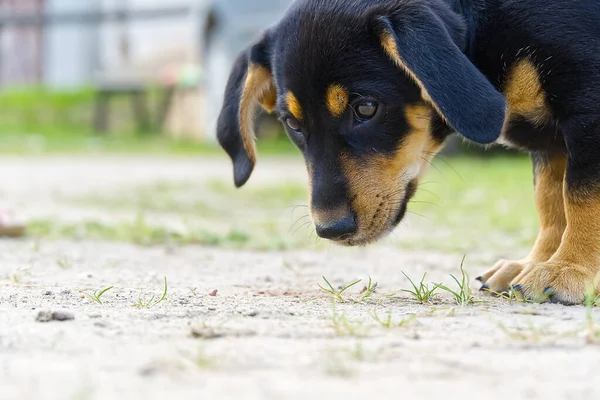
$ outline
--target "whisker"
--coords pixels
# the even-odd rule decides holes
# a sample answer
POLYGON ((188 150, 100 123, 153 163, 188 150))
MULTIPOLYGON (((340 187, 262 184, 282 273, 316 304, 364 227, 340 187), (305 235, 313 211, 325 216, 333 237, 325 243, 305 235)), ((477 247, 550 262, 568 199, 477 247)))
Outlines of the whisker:
POLYGON ((428 159, 422 156, 421 155, 422 160, 426 161, 429 165, 441 174, 443 178, 447 179, 447 178, 443 172, 428 159))
POLYGON ((432 221, 432 219, 431 218, 421 214, 408 210, 407 209, 407 213, 409 213, 414 215, 419 216, 426 219, 430 221, 432 221))
POLYGON ((464 179, 460 173, 448 162, 444 156, 440 156, 436 158, 438 159, 446 164, 461 180, 462 181, 464 181, 464 179))
POLYGON ((441 205, 438 204, 434 202, 424 201, 409 201, 410 204, 424 204, 436 206, 441 208, 441 205))
POLYGON ((312 221, 308 221, 306 222, 301 225, 295 230, 290 234, 293 235, 297 232, 304 227, 308 226, 311 222, 312 221))
POLYGON ((439 195, 438 195, 434 192, 430 190, 419 187, 418 190, 419 191, 421 191, 430 194, 434 196, 439 200, 441 199, 439 195))
POLYGON ((299 217, 290 227, 288 231, 288 234, 290 234, 290 232, 294 227, 299 222, 309 217, 309 216, 307 213, 306 215, 299 217))

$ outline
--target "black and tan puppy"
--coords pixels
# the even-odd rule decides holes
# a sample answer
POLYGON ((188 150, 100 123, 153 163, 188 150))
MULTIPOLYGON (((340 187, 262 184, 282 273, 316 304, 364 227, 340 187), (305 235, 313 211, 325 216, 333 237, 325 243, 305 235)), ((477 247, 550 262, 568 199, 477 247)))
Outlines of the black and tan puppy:
POLYGON ((288 11, 286 16, 236 61, 228 86, 218 129, 218 139, 233 160, 236 186, 246 183, 256 161, 252 118, 257 104, 280 115, 290 137, 304 155, 310 178, 310 211, 319 235, 345 245, 368 245, 389 232, 401 221, 427 164, 454 131, 479 144, 502 143, 531 151, 535 173, 535 199, 540 217, 540 234, 529 256, 519 261, 502 261, 480 278, 486 288, 499 293, 511 286, 533 300, 570 304, 581 303, 591 287, 600 289, 600 0, 298 0, 288 11))

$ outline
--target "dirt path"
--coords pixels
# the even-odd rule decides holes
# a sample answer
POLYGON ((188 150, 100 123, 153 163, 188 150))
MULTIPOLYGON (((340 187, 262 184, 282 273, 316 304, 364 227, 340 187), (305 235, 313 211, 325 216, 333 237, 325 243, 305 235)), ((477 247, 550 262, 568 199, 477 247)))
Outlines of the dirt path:
MULTIPOLYGON (((593 332, 600 338, 600 315, 594 310, 595 325, 591 326, 584 307, 522 304, 475 295, 481 303, 460 307, 447 295, 440 295, 434 304, 420 305, 400 290, 410 287, 401 270, 416 278, 428 271, 428 280, 450 284, 449 273, 457 274, 461 258, 455 254, 407 251, 382 245, 365 250, 331 248, 327 251, 249 252, 186 246, 141 247, 128 244, 86 240, 28 241, 0 241, 0 399, 158 399, 211 398, 215 399, 450 398, 600 399, 600 345, 589 343, 593 332), (358 303, 363 283, 349 290, 344 303, 335 302, 316 286, 325 275, 335 287, 370 276, 379 284, 375 295, 358 303), (65 310, 75 318, 69 321, 36 322, 38 312, 65 310), (115 286, 101 297, 102 305, 91 301, 84 293, 115 286), (169 284, 166 299, 152 307, 143 306, 161 299, 165 276, 169 284)), ((19 204, 30 217, 71 212, 75 220, 81 211, 57 203, 52 193, 107 190, 140 181, 218 177, 230 179, 225 164, 187 160, 65 160, 2 161, 0 183, 3 200, 19 204)), ((302 170, 296 165, 286 169, 267 162, 254 181, 258 185, 262 180, 302 178, 302 170)), ((466 269, 473 277, 500 255, 492 253, 481 253, 466 261, 466 269)))

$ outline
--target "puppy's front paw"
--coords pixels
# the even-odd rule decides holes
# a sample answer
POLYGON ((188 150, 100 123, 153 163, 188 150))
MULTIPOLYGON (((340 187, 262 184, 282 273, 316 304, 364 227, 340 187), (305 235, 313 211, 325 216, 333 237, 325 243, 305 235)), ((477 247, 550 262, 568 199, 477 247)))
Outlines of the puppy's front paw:
POLYGON ((486 291, 499 294, 507 292, 509 289, 510 284, 524 269, 527 263, 526 260, 519 261, 501 260, 496 263, 494 267, 489 270, 477 279, 482 283, 481 291, 486 291))
POLYGON ((548 302, 570 305, 580 304, 584 303, 591 286, 598 292, 597 269, 576 265, 564 262, 554 262, 537 263, 532 265, 524 271, 511 282, 511 286, 525 298, 537 302, 548 302))

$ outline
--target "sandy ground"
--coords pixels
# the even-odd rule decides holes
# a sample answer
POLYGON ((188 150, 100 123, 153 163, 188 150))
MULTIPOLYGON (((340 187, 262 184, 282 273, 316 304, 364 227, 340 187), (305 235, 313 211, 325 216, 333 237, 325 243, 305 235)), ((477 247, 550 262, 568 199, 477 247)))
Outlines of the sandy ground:
MULTIPOLYGON (((196 247, 139 247, 128 244, 86 241, 41 241, 27 240, 0 240, 0 399, 183 399, 188 398, 239 399, 374 398, 415 399, 459 398, 600 399, 600 345, 591 340, 596 332, 600 339, 600 315, 594 310, 595 325, 590 324, 584 307, 523 304, 476 295, 477 304, 456 307, 449 295, 441 295, 434 304, 420 305, 400 290, 410 287, 401 270, 416 278, 427 271, 431 280, 450 284, 448 274, 457 273, 461 258, 456 254, 410 251, 384 246, 361 249, 261 253, 196 247), (358 303, 363 283, 349 290, 344 303, 334 302, 316 286, 324 275, 336 286, 370 276, 379 284, 376 294, 358 303), (64 310, 75 318, 68 321, 36 322, 38 312, 64 310), (163 276, 168 278, 167 299, 151 307, 133 307, 162 295, 163 276), (114 285, 102 298, 102 304, 92 302, 82 291, 92 291, 114 285), (375 321, 374 314, 384 322, 391 318, 389 328, 375 321)), ((55 215, 76 219, 84 212, 56 203, 54 193, 100 191, 157 179, 230 178, 227 163, 192 160, 99 158, 74 160, 50 159, 8 159, 1 162, 0 190, 3 202, 17 204, 28 218, 55 215)), ((296 164, 285 166, 264 162, 252 182, 303 177, 302 168, 296 164)), ((466 269, 473 277, 502 255, 484 251, 466 262, 466 269)))

